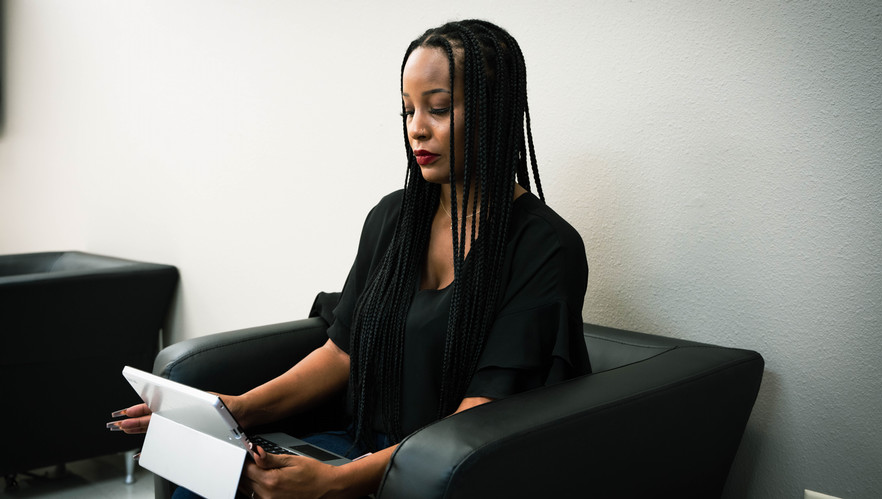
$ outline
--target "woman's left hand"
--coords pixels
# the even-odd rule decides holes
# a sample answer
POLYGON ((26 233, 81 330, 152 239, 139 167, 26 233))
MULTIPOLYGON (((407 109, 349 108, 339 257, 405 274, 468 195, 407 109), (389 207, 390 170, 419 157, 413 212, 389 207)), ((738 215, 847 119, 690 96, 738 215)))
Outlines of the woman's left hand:
POLYGON ((337 490, 335 485, 340 485, 336 478, 339 468, 311 458, 299 456, 270 454, 257 446, 257 456, 246 462, 238 489, 247 497, 266 499, 281 497, 314 498, 339 496, 341 491, 337 490))

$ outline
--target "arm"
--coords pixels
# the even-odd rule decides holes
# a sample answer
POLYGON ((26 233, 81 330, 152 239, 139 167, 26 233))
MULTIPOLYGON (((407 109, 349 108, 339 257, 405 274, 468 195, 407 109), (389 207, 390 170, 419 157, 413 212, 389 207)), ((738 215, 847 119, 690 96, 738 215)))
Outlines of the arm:
POLYGON ((343 389, 347 385, 349 374, 349 356, 329 339, 325 344, 312 352, 284 374, 237 397, 223 397, 224 401, 240 423, 246 428, 275 421, 306 409, 343 389))
MULTIPOLYGON (((397 446, 396 445, 341 466, 326 465, 314 459, 296 456, 284 456, 268 454, 259 448, 259 457, 246 464, 240 484, 240 490, 247 495, 253 491, 259 497, 293 496, 302 497, 361 497, 375 492, 379 487, 382 477, 397 446)), ((491 401, 483 397, 471 397, 463 400, 454 414, 491 401)))
MULTIPOLYGON (((349 367, 349 356, 328 339, 325 344, 313 351, 285 373, 239 396, 219 395, 224 403, 240 423, 246 428, 279 420, 308 408, 343 389, 348 381, 349 367)), ((108 429, 134 434, 147 432, 152 412, 145 404, 139 404, 114 413, 112 417, 125 416, 129 418, 108 423, 108 429)))

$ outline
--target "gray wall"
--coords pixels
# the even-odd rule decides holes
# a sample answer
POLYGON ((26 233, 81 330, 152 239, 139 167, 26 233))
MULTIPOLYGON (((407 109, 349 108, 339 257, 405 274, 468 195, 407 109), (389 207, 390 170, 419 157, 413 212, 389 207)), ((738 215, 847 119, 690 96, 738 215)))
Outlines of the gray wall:
POLYGON ((5 1, 5 126, 0 137, 0 253, 72 248, 179 265, 184 276, 167 341, 304 316, 316 290, 340 289, 350 264, 364 215, 381 195, 402 185, 403 162, 399 120, 398 73, 405 45, 423 29, 453 17, 486 17, 507 27, 519 39, 527 57, 535 137, 547 199, 584 236, 591 270, 583 317, 596 323, 758 350, 768 360, 764 384, 728 485, 726 497, 798 498, 806 488, 848 498, 879 497, 882 456, 880 381, 882 294, 882 150, 880 126, 882 115, 882 5, 879 1, 725 2, 536 2, 452 1, 425 8, 406 1, 366 5, 342 0, 309 3, 262 0, 5 1))

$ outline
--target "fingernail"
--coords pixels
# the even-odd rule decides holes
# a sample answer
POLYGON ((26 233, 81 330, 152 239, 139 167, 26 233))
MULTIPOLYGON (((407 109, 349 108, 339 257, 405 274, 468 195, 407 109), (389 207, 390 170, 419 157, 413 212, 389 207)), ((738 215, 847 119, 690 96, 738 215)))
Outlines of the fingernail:
POLYGON ((115 422, 110 422, 106 423, 106 428, 107 428, 111 431, 123 431, 121 427, 120 426, 120 422, 118 421, 113 421, 115 422))
POLYGON ((141 453, 139 452, 133 456, 133 460, 138 461, 141 455, 141 453))
POLYGON ((111 417, 116 417, 125 416, 126 414, 126 409, 122 409, 124 410, 119 410, 112 413, 111 417))

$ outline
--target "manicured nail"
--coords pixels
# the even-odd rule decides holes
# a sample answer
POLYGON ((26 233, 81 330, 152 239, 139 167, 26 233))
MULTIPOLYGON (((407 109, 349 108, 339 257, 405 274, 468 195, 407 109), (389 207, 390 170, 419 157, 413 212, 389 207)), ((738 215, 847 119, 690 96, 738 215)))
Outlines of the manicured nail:
POLYGON ((127 410, 125 409, 121 410, 119 410, 112 413, 111 417, 116 417, 125 416, 127 410))
POLYGON ((114 422, 110 422, 106 423, 106 428, 107 428, 111 431, 123 431, 121 427, 120 426, 120 422, 118 421, 112 421, 114 422))

